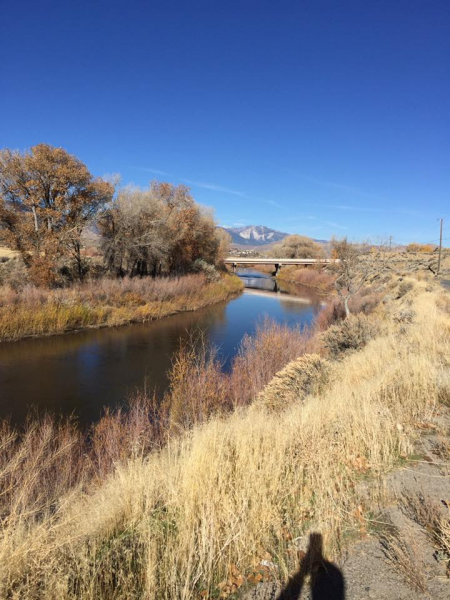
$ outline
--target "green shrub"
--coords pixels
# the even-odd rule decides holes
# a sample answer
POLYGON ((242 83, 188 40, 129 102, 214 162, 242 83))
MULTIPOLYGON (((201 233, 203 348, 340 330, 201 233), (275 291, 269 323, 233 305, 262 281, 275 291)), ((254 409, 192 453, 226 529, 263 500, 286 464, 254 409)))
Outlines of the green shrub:
POLYGON ((202 259, 197 259, 192 266, 192 271, 195 273, 202 273, 206 279, 209 283, 217 281, 220 279, 220 276, 214 265, 211 264, 202 259))

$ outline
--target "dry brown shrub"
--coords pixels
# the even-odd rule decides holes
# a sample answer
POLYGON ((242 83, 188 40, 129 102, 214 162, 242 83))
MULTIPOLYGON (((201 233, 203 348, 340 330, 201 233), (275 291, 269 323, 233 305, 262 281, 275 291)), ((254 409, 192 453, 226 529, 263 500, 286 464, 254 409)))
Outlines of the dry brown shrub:
POLYGON ((28 272, 24 263, 20 257, 13 257, 1 262, 0 265, 0 286, 10 286, 13 290, 17 291, 23 288, 29 281, 28 272))
POLYGON ((95 473, 101 478, 106 476, 118 463, 133 458, 138 458, 143 456, 159 445, 160 439, 157 400, 154 395, 148 395, 144 390, 131 398, 126 406, 115 410, 105 409, 105 413, 99 421, 93 425, 89 438, 89 455, 95 473))
POLYGON ((187 341, 183 342, 173 361, 172 367, 169 373, 169 388, 165 395, 162 406, 162 419, 167 422, 167 428, 172 433, 178 433, 183 430, 191 428, 195 424, 206 421, 210 416, 230 409, 231 405, 227 383, 227 377, 222 371, 222 366, 217 357, 216 349, 208 345, 202 332, 198 332, 187 341))
POLYGON ((404 281, 401 281, 398 286, 397 291, 397 299, 399 299, 403 297, 409 292, 414 289, 415 285, 412 281, 408 280, 404 281))
POLYGON ((414 319, 415 315, 414 311, 410 308, 403 308, 393 314, 393 318, 395 322, 402 323, 411 323, 414 319))
POLYGON ((323 331, 327 329, 331 326, 341 321, 345 318, 345 311, 342 303, 335 297, 331 297, 327 302, 325 307, 320 311, 316 318, 314 323, 316 330, 323 331))
MULTIPOLYGON (((383 292, 374 290, 370 287, 364 288, 350 299, 349 303, 349 307, 353 315, 361 314, 369 315, 377 308, 385 296, 383 292)), ((330 296, 327 301, 326 305, 320 312, 316 318, 315 323, 316 330, 323 331, 345 319, 345 310, 342 302, 336 297, 330 296)))
POLYGON ((315 395, 321 392, 328 380, 329 365, 327 361, 316 354, 307 354, 289 363, 285 368, 278 372, 260 394, 258 398, 258 402, 272 410, 281 410, 294 401, 300 401, 308 395, 315 395))
POLYGON ((63 278, 58 267, 58 261, 56 256, 35 256, 29 260, 29 278, 33 284, 39 287, 49 288, 53 288, 63 284, 63 278))
POLYGON ((267 319, 258 327, 255 336, 244 336, 238 354, 234 360, 229 383, 233 406, 240 406, 249 404, 256 398, 258 394, 269 382, 275 374, 291 361, 308 352, 314 351, 315 341, 312 331, 308 329, 292 328, 282 324, 278 324, 267 319))
POLYGON ((371 287, 368 287, 361 290, 350 299, 349 304, 350 311, 354 314, 358 314, 362 313, 367 315, 372 313, 376 307, 380 304, 384 294, 382 292, 376 291, 371 287))
POLYGON ((87 461, 84 453, 83 438, 79 430, 69 421, 59 423, 49 416, 31 418, 20 432, 5 422, 0 423, 0 514, 10 525, 16 518, 24 523, 38 522, 44 513, 56 511, 60 500, 70 489, 75 487, 85 479, 87 461))
POLYGON ((406 248, 406 252, 411 253, 431 253, 435 251, 436 247, 436 246, 432 244, 428 244, 410 243, 406 248))
POLYGON ((341 324, 330 326, 321 336, 322 342, 330 357, 335 359, 340 357, 344 353, 349 351, 362 349, 369 341, 377 336, 380 332, 380 326, 378 321, 363 314, 358 315, 351 315, 345 319, 341 324))
POLYGON ((165 395, 158 415, 157 424, 159 437, 176 434, 206 421, 212 416, 229 412, 235 407, 249 405, 270 381, 274 375, 289 363, 314 348, 314 337, 310 330, 293 329, 266 319, 257 329, 254 335, 248 335, 243 340, 237 356, 233 362, 230 373, 224 373, 216 349, 209 346, 200 331, 182 345, 174 358, 172 368, 169 374, 169 388, 165 395))
POLYGON ((437 305, 439 309, 448 314, 450 314, 450 294, 447 292, 443 292, 439 297, 437 301, 437 305))

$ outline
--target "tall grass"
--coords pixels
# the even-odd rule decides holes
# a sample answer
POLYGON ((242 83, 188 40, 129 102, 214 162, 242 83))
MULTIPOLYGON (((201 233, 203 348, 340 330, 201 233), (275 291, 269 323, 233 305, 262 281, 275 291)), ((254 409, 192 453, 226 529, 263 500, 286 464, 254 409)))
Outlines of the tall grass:
MULTIPOLYGON (((282 578, 297 568, 298 539, 312 530, 323 532, 328 553, 337 552, 346 539, 367 529, 372 496, 381 496, 383 474, 411 452, 416 422, 432 421, 440 403, 450 401, 450 316, 438 306, 439 295, 419 284, 413 292, 384 306, 382 333, 363 348, 330 365, 326 383, 317 394, 290 401, 282 411, 271 411, 258 401, 211 418, 206 415, 175 436, 167 436, 165 444, 153 443, 159 435, 153 428, 151 407, 136 404, 134 416, 118 415, 92 432, 90 446, 80 445, 76 432, 52 424, 53 429, 19 436, 4 425, 1 434, 1 484, 0 509, 2 514, 0 537, 0 597, 73 599, 140 598, 216 598, 231 572, 239 585, 254 574, 263 559, 277 566, 272 571, 282 578), (412 321, 399 323, 393 316, 406 305, 415 312, 412 321), (358 481, 371 477, 370 493, 358 481), (48 492, 39 490, 47 480, 51 484, 48 492), (102 464, 104 446, 109 459, 102 464)), ((214 370, 214 355, 204 355, 199 364, 196 386, 205 385, 205 394, 230 394, 217 382, 212 387, 201 378, 204 361, 214 370)), ((272 360, 264 340, 248 342, 248 352, 272 360)), ((180 383, 196 374, 193 356, 186 371, 184 364, 174 365, 180 383)), ((256 371, 251 383, 257 391, 269 375, 270 368, 256 371)))
POLYGON ((10 341, 32 336, 52 335, 72 330, 94 327, 119 325, 132 322, 142 322, 163 317, 182 311, 194 310, 228 298, 242 289, 242 284, 237 278, 225 275, 218 281, 208 283, 202 273, 180 277, 155 279, 147 278, 126 278, 121 280, 103 279, 56 290, 43 289, 28 285, 19 291, 7 286, 0 286, 0 341, 10 341))

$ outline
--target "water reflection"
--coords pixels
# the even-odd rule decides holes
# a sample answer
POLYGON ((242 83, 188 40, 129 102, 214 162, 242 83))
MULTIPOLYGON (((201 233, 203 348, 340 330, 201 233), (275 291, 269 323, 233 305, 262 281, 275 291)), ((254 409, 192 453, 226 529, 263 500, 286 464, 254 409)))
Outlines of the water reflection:
POLYGON ((246 288, 255 289, 259 289, 277 293, 281 291, 278 280, 274 278, 254 270, 250 269, 237 269, 237 274, 242 280, 246 288))
POLYGON ((320 300, 306 290, 299 292, 299 296, 293 296, 284 284, 282 290, 269 276, 253 273, 244 279, 248 290, 238 298, 194 312, 180 314, 152 323, 84 331, 72 334, 0 344, 0 417, 11 416, 13 422, 22 423, 31 407, 37 407, 57 413, 69 414, 75 413, 83 423, 89 423, 98 418, 103 406, 119 404, 137 387, 147 384, 161 393, 167 386, 167 371, 170 367, 172 357, 182 340, 187 338, 193 330, 200 328, 211 342, 217 346, 225 369, 229 369, 244 333, 252 333, 265 316, 292 326, 310 324, 320 307, 320 300))
POLYGON ((237 270, 237 274, 241 277, 245 287, 251 290, 258 290, 272 292, 280 295, 275 297, 281 302, 287 304, 289 300, 295 302, 302 302, 319 306, 323 304, 323 297, 319 296, 312 290, 303 286, 277 279, 269 274, 264 273, 250 268, 242 268, 237 270))

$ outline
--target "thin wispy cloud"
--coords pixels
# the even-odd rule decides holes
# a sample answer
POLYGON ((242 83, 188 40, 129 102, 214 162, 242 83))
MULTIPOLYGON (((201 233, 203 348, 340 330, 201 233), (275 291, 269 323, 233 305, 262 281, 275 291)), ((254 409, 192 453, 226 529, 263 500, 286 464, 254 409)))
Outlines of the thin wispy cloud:
POLYGON ((307 181, 314 183, 318 185, 327 187, 364 197, 369 198, 380 200, 385 200, 381 196, 368 192, 359 188, 355 186, 327 180, 319 179, 310 176, 303 173, 299 173, 300 177, 307 181))
POLYGON ((325 204, 323 205, 319 205, 325 208, 330 208, 345 211, 369 212, 384 212, 384 210, 380 208, 372 207, 364 207, 348 205, 341 205, 325 204))
MULTIPOLYGON (((373 206, 357 206, 349 204, 308 204, 306 205, 345 211, 368 212, 382 214, 396 214, 415 217, 425 214, 415 210, 399 208, 396 209, 373 206)), ((300 177, 305 180, 318 185, 328 187, 336 190, 350 193, 359 196, 363 198, 381 202, 391 202, 387 199, 379 195, 363 190, 359 187, 332 181, 320 179, 301 173, 300 177)))
POLYGON ((266 203, 274 207, 282 209, 286 208, 284 206, 280 204, 275 201, 271 200, 267 200, 266 203))
POLYGON ((405 209, 388 209, 376 207, 362 206, 347 205, 337 204, 325 204, 309 203, 305 203, 305 206, 311 206, 319 208, 333 209, 335 210, 346 211, 365 212, 383 214, 397 214, 416 217, 425 214, 415 210, 405 209))
MULTIPOLYGON (((253 198, 243 191, 233 189, 218 183, 194 180, 185 178, 181 178, 171 175, 175 179, 191 186, 211 191, 237 196, 248 200, 266 204, 278 209, 285 209, 286 207, 273 200, 268 200, 253 198)), ((134 166, 130 168, 162 176, 169 176, 170 174, 165 171, 151 167, 140 167, 134 166)))
POLYGON ((157 169, 150 167, 131 167, 134 169, 141 171, 146 172, 157 175, 165 176, 169 176, 169 173, 163 170, 157 169))
POLYGON ((219 192, 226 193, 242 197, 247 197, 247 195, 243 192, 226 187, 219 184, 199 181, 195 181, 187 179, 182 179, 182 181, 190 185, 204 189, 219 192))
POLYGON ((335 228, 343 230, 348 230, 348 227, 341 225, 332 221, 325 221, 324 223, 329 226, 335 228))
MULTIPOLYGON (((220 184, 208 182, 200 181, 177 177, 172 175, 173 178, 189 185, 192 186, 208 190, 213 191, 230 194, 242 197, 249 198, 244 192, 232 189, 229 188, 220 184)), ((142 167, 134 166, 130 168, 132 168, 140 171, 162 176, 170 176, 169 172, 159 169, 151 167, 142 167)))

